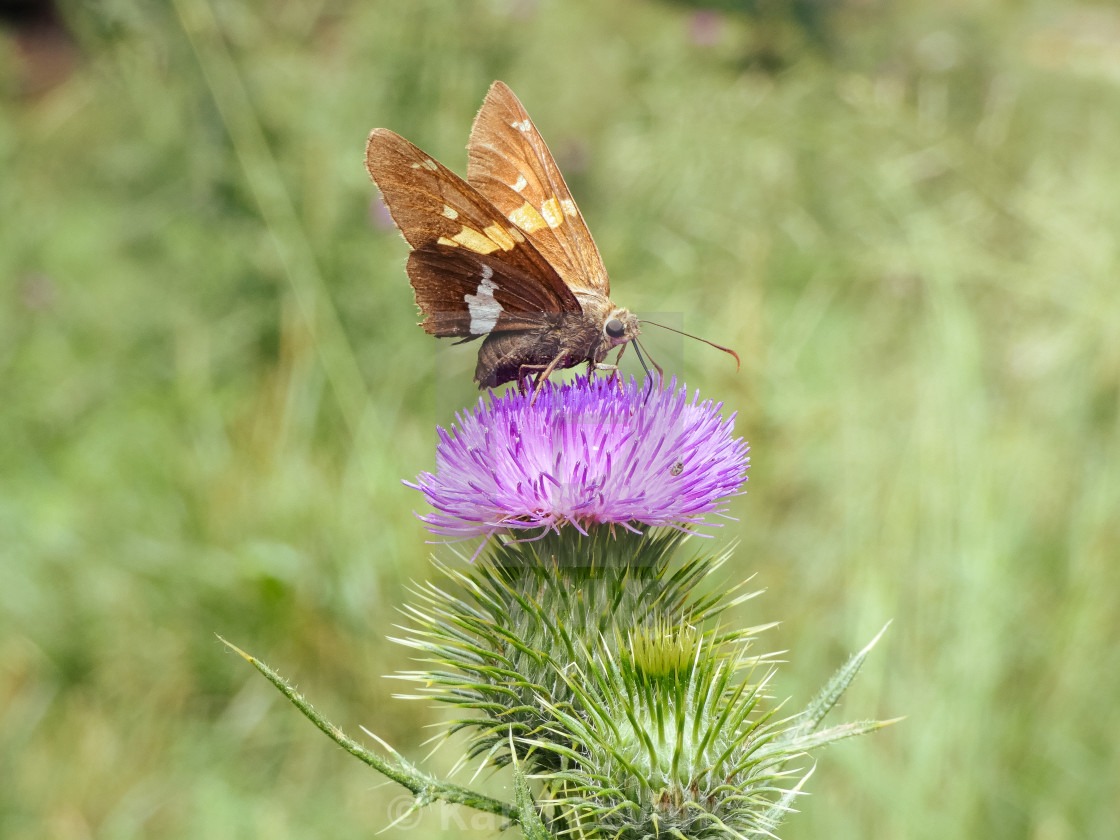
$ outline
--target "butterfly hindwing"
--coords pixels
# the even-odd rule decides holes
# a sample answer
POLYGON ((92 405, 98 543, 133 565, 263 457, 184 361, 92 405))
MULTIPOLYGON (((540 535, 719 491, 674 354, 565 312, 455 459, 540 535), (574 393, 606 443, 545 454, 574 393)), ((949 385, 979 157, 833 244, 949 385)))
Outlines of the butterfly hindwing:
POLYGON ((535 247, 550 263, 568 287, 575 292, 609 296, 609 282, 600 254, 549 150, 519 100, 503 82, 494 82, 473 125, 469 143, 468 182, 524 233, 535 247))
POLYGON ((495 329, 517 329, 540 313, 581 310, 577 299, 554 268, 518 228, 473 187, 399 135, 386 129, 374 129, 367 144, 367 169, 381 191, 392 216, 413 251, 407 268, 428 332, 438 335, 477 336, 495 329))
POLYGON ((541 295, 542 285, 512 264, 462 249, 435 244, 427 244, 412 251, 407 262, 407 271, 424 318, 421 325, 430 334, 442 337, 475 337, 494 332, 537 328, 548 321, 549 316, 562 311, 541 295))

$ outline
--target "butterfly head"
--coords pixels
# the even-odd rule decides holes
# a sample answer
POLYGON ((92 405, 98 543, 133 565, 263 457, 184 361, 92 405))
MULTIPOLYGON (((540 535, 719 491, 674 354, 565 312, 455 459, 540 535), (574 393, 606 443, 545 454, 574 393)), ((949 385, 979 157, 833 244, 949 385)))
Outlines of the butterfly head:
POLYGON ((619 308, 611 311, 604 322, 602 329, 604 340, 608 349, 631 341, 641 333, 639 319, 627 310, 619 308))

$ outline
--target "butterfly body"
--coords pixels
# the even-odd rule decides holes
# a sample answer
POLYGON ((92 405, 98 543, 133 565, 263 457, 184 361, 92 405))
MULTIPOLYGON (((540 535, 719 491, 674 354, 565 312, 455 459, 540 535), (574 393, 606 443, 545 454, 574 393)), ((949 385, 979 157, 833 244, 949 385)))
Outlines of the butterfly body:
POLYGON ((381 191, 392 216, 412 249, 406 269, 429 334, 469 341, 483 336, 475 377, 480 387, 493 387, 536 374, 538 389, 553 371, 587 363, 590 370, 615 367, 604 363, 608 353, 640 335, 638 318, 610 301, 608 278, 599 253, 551 155, 517 98, 502 82, 493 83, 471 131, 466 182, 400 136, 386 129, 374 129, 367 144, 367 169, 381 191))
MULTIPOLYGON (((602 365, 608 353, 622 342, 616 342, 604 333, 602 328, 603 320, 583 313, 545 313, 541 329, 495 332, 489 334, 480 348, 475 377, 480 386, 493 388, 510 381, 522 381, 528 373, 568 368, 586 362, 593 368, 602 365)), ((623 317, 635 318, 622 310, 615 310, 623 317)))

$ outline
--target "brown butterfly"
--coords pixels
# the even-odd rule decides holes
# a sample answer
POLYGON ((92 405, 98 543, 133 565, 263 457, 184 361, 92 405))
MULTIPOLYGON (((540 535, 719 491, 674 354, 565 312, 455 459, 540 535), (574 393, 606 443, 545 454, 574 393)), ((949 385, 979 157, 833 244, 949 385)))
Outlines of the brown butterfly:
POLYGON ((475 120, 468 143, 469 161, 466 182, 393 131, 377 128, 369 136, 366 153, 367 171, 380 189, 391 215, 412 249, 406 268, 428 334, 468 341, 484 336, 474 377, 481 389, 516 380, 524 388, 526 377, 537 372, 536 391, 554 371, 587 362, 589 374, 596 369, 617 371, 617 366, 603 363, 608 353, 640 335, 639 318, 610 301, 608 276, 597 248, 547 146, 514 93, 501 81, 493 83, 475 120))

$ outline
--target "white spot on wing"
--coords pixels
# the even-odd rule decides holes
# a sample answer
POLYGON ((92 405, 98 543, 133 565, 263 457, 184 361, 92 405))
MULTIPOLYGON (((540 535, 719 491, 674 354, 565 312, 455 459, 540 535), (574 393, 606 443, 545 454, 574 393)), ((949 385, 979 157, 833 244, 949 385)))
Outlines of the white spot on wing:
POLYGON ((529 132, 531 129, 531 122, 527 119, 517 122, 511 123, 511 126, 519 131, 524 132, 529 132))
POLYGON ((459 214, 455 209, 445 204, 442 211, 442 215, 450 219, 454 220, 458 218, 459 214))
POLYGON ((512 185, 512 189, 520 193, 527 185, 527 181, 523 174, 519 174, 517 181, 512 185))
POLYGON ((475 335, 481 335, 491 332, 495 327, 500 315, 504 311, 501 305, 494 297, 493 293, 498 287, 492 280, 494 272, 490 266, 483 264, 482 269, 482 281, 479 285, 474 295, 467 294, 463 297, 467 304, 471 319, 470 324, 470 334, 475 335))

